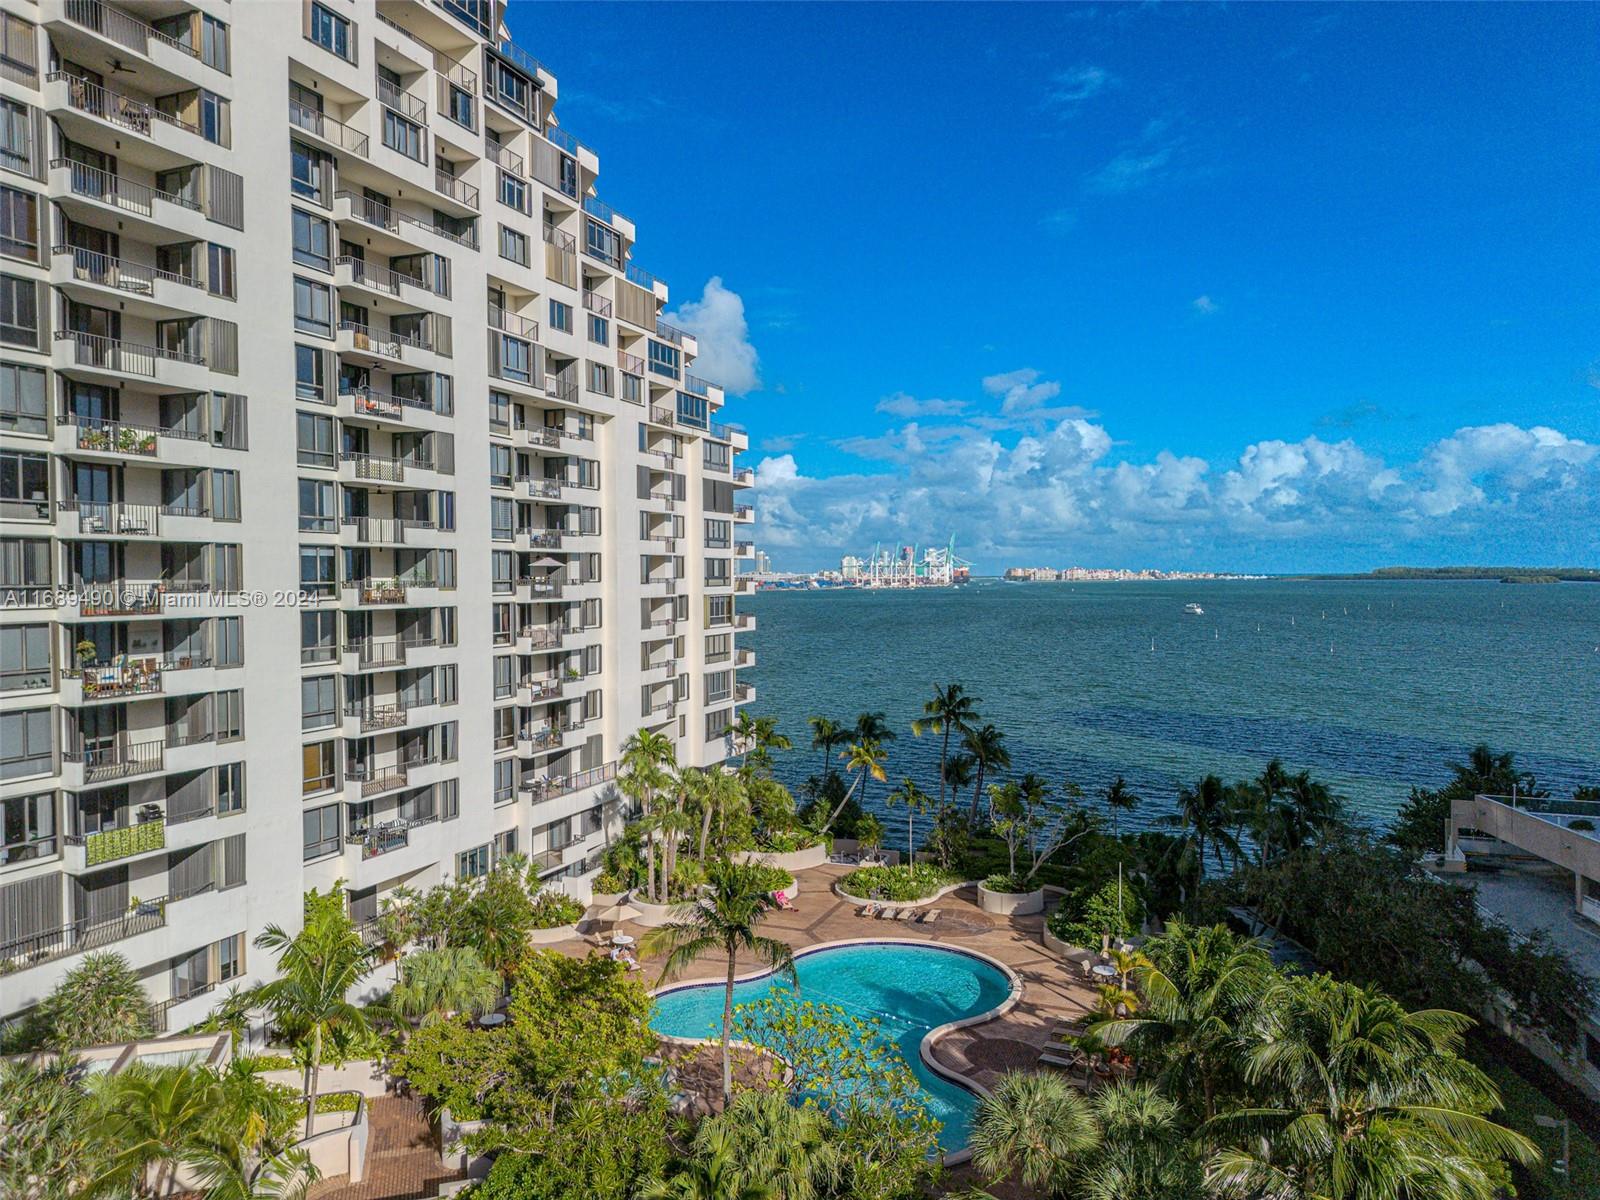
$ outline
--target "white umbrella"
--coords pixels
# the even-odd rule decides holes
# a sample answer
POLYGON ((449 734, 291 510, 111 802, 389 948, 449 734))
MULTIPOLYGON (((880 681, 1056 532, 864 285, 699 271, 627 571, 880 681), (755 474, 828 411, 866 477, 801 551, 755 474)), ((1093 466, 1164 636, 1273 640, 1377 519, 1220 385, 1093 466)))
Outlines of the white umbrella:
POLYGON ((547 556, 535 561, 534 566, 549 568, 554 567, 559 568, 567 565, 564 561, 555 559, 552 557, 547 556))
POLYGON ((595 916, 594 920, 600 924, 611 924, 615 933, 615 926, 626 920, 632 920, 642 915, 639 910, 625 903, 619 903, 610 906, 595 916))

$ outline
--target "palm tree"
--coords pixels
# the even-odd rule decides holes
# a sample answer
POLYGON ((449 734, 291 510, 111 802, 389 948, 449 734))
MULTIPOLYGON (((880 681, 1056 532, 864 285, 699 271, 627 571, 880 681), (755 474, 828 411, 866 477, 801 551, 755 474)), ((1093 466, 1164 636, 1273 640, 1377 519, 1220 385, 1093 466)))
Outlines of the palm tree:
POLYGON ((1103 792, 1103 802, 1112 816, 1114 838, 1120 838, 1120 814, 1125 811, 1131 813, 1141 801, 1141 798, 1130 790, 1120 774, 1103 792))
MULTIPOLYGON (((669 783, 668 771, 676 764, 673 742, 663 734, 640 729, 623 745, 618 785, 624 793, 639 804, 643 820, 648 823, 652 819, 655 796, 669 783)), ((652 828, 646 843, 646 894, 652 903, 660 900, 656 885, 656 833, 652 828)))
POLYGON ((1324 784, 1312 779, 1308 771, 1303 770, 1291 778, 1288 785, 1288 805, 1292 818, 1287 850, 1297 849, 1314 838, 1319 838, 1341 819, 1344 802, 1324 784))
POLYGON ((236 1141, 224 1139, 197 1146, 184 1160, 198 1176, 204 1187, 205 1200, 303 1200, 319 1174, 306 1151, 299 1148, 262 1156, 251 1153, 236 1141))
POLYGON ((799 986, 792 950, 786 943, 757 933, 761 922, 777 903, 766 889, 759 868, 724 861, 710 871, 707 890, 695 904, 685 906, 679 918, 647 934, 644 945, 648 952, 667 951, 659 983, 678 976, 700 957, 717 951, 726 955, 726 987, 723 1016, 722 1045, 724 1102, 732 1098, 731 1036, 736 958, 741 951, 774 968, 780 976, 799 986))
POLYGON ((1162 818, 1162 823, 1182 828, 1185 832, 1177 845, 1187 867, 1186 874, 1193 874, 1198 882, 1203 882, 1205 874, 1205 854, 1208 846, 1214 850, 1219 869, 1226 869, 1222 851, 1227 849, 1237 856, 1239 849, 1238 839, 1228 829, 1232 816, 1234 790, 1223 783, 1217 775, 1205 776, 1197 786, 1180 788, 1177 803, 1179 812, 1162 818))
POLYGON ((711 1125, 702 1145, 697 1138, 696 1154, 680 1162, 673 1176, 649 1184, 639 1193, 642 1200, 776 1200, 774 1190, 765 1184, 749 1182, 737 1161, 732 1134, 725 1125, 711 1125))
POLYGON ((825 780, 831 769, 831 758, 834 747, 840 744, 848 735, 846 730, 836 722, 825 716, 815 715, 807 719, 812 732, 811 748, 821 750, 823 771, 821 777, 825 780))
POLYGON ((147 1067, 136 1065, 124 1071, 100 1077, 96 1090, 104 1115, 102 1133, 107 1145, 115 1147, 110 1163, 88 1190, 91 1195, 107 1190, 113 1195, 128 1187, 145 1196, 164 1197, 171 1191, 186 1150, 206 1135, 217 1113, 224 1109, 225 1099, 219 1078, 209 1070, 181 1066, 147 1067))
POLYGON ((847 772, 856 775, 854 780, 822 827, 822 833, 829 829, 868 775, 880 781, 887 780, 884 765, 886 757, 879 743, 871 741, 857 741, 851 743, 845 752, 841 753, 840 758, 845 760, 847 772))
POLYGON ((1076 1167, 1100 1144, 1100 1133, 1087 1098, 1063 1076, 1056 1074, 1010 1072, 1003 1076, 990 1093, 978 1102, 969 1143, 975 1168, 994 1180, 1017 1172, 1024 1186, 1050 1194, 1065 1195, 1076 1167))
POLYGON ((901 782, 901 786, 886 797, 886 804, 891 808, 903 805, 907 808, 908 822, 907 863, 914 861, 917 845, 914 834, 915 815, 919 812, 926 812, 931 798, 918 787, 912 777, 906 775, 901 782))
POLYGON ((770 716, 755 718, 747 710, 741 709, 727 731, 732 735, 741 756, 740 769, 748 767, 771 769, 771 750, 787 750, 793 747, 790 739, 777 731, 777 719, 770 716))
POLYGON ((1218 1090, 1237 1071, 1236 1036, 1253 1014, 1274 972, 1265 948, 1220 926, 1189 926, 1175 919, 1164 934, 1145 946, 1148 965, 1137 966, 1131 971, 1145 1000, 1138 1015, 1093 1024, 1089 1031, 1111 1046, 1126 1043, 1138 1051, 1152 1054, 1159 1063, 1164 1090, 1173 1097, 1200 1098, 1202 1114, 1208 1118, 1215 1113, 1218 1090))
POLYGON ((957 794, 973 782, 976 776, 976 761, 970 753, 958 752, 951 755, 945 764, 944 775, 952 794, 957 794))
POLYGON ((1177 1105, 1148 1081, 1097 1088, 1090 1103, 1103 1135, 1100 1148, 1074 1181, 1074 1195, 1087 1200, 1186 1200, 1203 1194, 1202 1172, 1177 1105))
POLYGON ((977 698, 966 695, 962 684, 953 683, 943 686, 935 685, 933 698, 925 702, 923 709, 924 716, 912 722, 913 734, 920 737, 925 731, 942 735, 940 759, 940 785, 939 810, 942 817, 946 806, 947 764, 949 757, 949 747, 952 734, 964 734, 974 727, 978 719, 977 698))
MULTIPOLYGON (((886 743, 896 739, 897 735, 887 723, 884 712, 863 712, 858 715, 854 728, 854 741, 859 742, 873 742, 881 747, 886 743)), ((866 799, 867 781, 862 779, 859 801, 864 804, 866 799)))
POLYGON ((451 947, 437 950, 419 950, 402 959, 399 968, 400 979, 388 996, 388 1006, 399 1015, 425 1024, 455 1013, 469 1013, 475 1017, 494 1010, 502 991, 502 979, 499 973, 485 964, 477 952, 469 947, 451 947))
POLYGON ((43 1044, 59 1052, 77 1048, 140 1039, 154 1033, 152 1005, 139 978, 122 955, 112 952, 88 953, 41 1002, 26 1024, 27 1040, 43 1044))
POLYGON ((741 1091, 724 1113, 702 1123, 694 1141, 695 1152, 708 1155, 719 1146, 732 1155, 743 1182, 762 1182, 771 1189, 772 1200, 817 1200, 830 1195, 843 1174, 844 1156, 832 1137, 833 1127, 827 1115, 817 1107, 796 1105, 782 1092, 741 1091))
POLYGON ((1201 1132, 1221 1147, 1210 1161, 1212 1178, 1224 1187, 1253 1196, 1314 1197, 1341 1200, 1381 1196, 1491 1197, 1499 1194, 1492 1166, 1504 1157, 1526 1164, 1537 1161, 1538 1152, 1529 1140, 1484 1116, 1499 1106, 1499 1094, 1489 1078, 1458 1054, 1470 1018, 1444 1010, 1409 1011, 1387 995, 1321 975, 1282 979, 1246 1036, 1244 1074, 1256 1104, 1212 1118, 1201 1132))
POLYGON ((280 926, 271 923, 255 940, 256 947, 278 953, 277 978, 258 989, 257 1001, 271 1012, 281 1028, 298 1042, 305 1054, 306 1138, 312 1136, 321 1059, 328 1040, 338 1035, 358 1034, 371 1029, 365 1012, 345 997, 368 974, 373 956, 352 925, 336 889, 324 896, 313 890, 306 897, 306 921, 301 933, 291 936, 280 926))
POLYGON ((976 778, 968 821, 976 821, 979 801, 986 773, 991 770, 1002 770, 1011 767, 1011 756, 1003 744, 1005 735, 993 724, 986 724, 979 728, 967 730, 963 735, 963 745, 972 758, 976 766, 976 778))

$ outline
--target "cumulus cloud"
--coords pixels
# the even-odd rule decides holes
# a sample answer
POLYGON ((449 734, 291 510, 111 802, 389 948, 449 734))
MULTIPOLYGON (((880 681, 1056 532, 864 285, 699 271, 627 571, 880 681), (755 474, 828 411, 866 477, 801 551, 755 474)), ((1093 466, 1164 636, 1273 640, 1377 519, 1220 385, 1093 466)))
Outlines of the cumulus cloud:
POLYGON ((959 415, 967 408, 966 401, 951 399, 919 399, 903 392, 898 392, 879 401, 874 411, 909 419, 917 417, 959 415))
POLYGON ((695 335, 699 352, 694 364, 694 373, 720 384, 729 395, 741 395, 760 388, 758 353, 749 340, 749 329, 742 297, 724 285, 720 277, 714 276, 706 284, 699 300, 687 301, 675 312, 663 314, 666 321, 695 335))
MULTIPOLYGON (((1170 559, 1202 550, 1219 566, 1273 561, 1272 555, 1321 554, 1329 544, 1356 548, 1455 545, 1463 558, 1493 557, 1496 542, 1525 558, 1533 545, 1549 545, 1552 557, 1600 552, 1600 447, 1547 428, 1501 424, 1460 428, 1406 461, 1392 462, 1349 439, 1258 440, 1221 463, 1168 449, 1143 462, 1119 457, 1111 430, 1098 420, 1076 414, 1023 430, 987 428, 980 412, 933 426, 914 420, 878 436, 847 439, 836 446, 873 464, 868 471, 827 477, 808 476, 791 453, 768 457, 757 467, 758 536, 764 545, 793 550, 793 565, 818 564, 879 542, 954 536, 970 557, 1039 554, 1046 560, 1125 561, 1130 553, 1170 559)), ((984 393, 1004 405, 1042 407, 1058 390, 1029 368, 985 378, 984 393)))
POLYGON ((1203 294, 1191 301, 1191 308, 1197 314, 1203 316, 1211 316, 1219 311, 1219 305, 1209 294, 1203 294))

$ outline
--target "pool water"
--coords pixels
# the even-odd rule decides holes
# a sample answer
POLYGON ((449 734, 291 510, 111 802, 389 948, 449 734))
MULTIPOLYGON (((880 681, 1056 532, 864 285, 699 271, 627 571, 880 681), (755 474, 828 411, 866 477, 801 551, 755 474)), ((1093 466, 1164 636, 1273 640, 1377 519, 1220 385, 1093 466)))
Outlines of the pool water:
MULTIPOLYGON (((928 1112, 941 1123, 940 1146, 949 1153, 966 1147, 977 1095, 933 1073, 922 1061, 919 1045, 927 1031, 951 1021, 981 1014, 1000 1005, 1011 991, 1007 977, 993 965, 959 951, 930 945, 862 944, 824 949, 796 956, 802 998, 839 1007, 856 1017, 876 1019, 923 1088, 928 1112)), ((724 984, 710 983, 675 990, 659 996, 651 1028, 664 1035, 720 1038, 724 984)), ((791 990, 786 982, 770 976, 735 985, 734 1005, 751 1003, 791 990)))

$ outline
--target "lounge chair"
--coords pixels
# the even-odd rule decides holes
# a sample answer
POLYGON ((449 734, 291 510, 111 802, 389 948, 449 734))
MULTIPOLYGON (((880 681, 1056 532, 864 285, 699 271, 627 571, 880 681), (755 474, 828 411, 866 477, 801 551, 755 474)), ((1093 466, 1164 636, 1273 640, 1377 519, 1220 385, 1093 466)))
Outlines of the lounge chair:
POLYGON ((874 907, 871 903, 866 903, 858 906, 855 910, 855 915, 859 917, 870 916, 874 907))
POLYGON ((911 921, 918 915, 915 909, 905 908, 900 910, 897 916, 897 920, 902 921, 911 921))
POLYGON ((1075 1073, 1081 1068, 1081 1062, 1046 1052, 1041 1053, 1037 1061, 1041 1065, 1058 1067, 1075 1073))
POLYGON ((891 921, 896 920, 899 915, 899 908, 891 906, 881 909, 878 915, 880 920, 891 921))
POLYGON ((941 914, 941 910, 937 909, 930 909, 922 913, 918 920, 920 924, 932 924, 936 922, 941 914))

